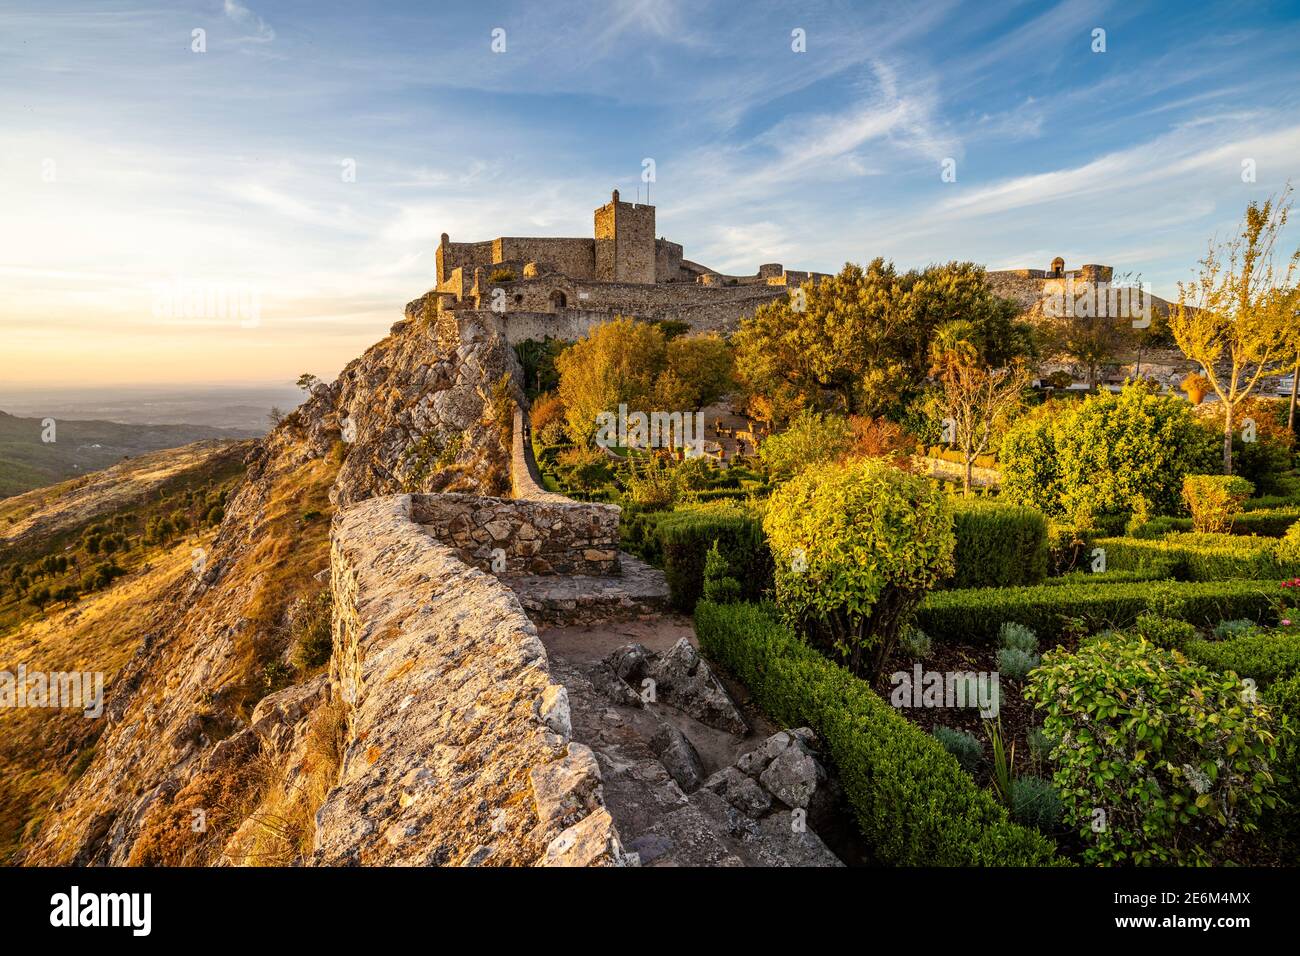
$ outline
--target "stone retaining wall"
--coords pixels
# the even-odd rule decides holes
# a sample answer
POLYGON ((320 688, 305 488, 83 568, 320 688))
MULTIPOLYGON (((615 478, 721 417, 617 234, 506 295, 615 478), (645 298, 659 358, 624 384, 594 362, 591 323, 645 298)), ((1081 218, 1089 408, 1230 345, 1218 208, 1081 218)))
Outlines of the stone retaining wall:
POLYGON ((560 501, 495 498, 470 494, 413 495, 411 517, 431 535, 452 549, 462 562, 496 574, 539 574, 614 575, 619 574, 619 508, 613 505, 575 502, 560 497, 560 501))
POLYGON ((545 650, 513 592, 491 575, 467 565, 415 523, 421 499, 404 495, 370 499, 338 514, 331 532, 335 643, 330 680, 348 707, 349 735, 339 779, 318 812, 313 864, 327 865, 620 865, 625 858, 603 798, 599 769, 589 748, 571 741, 567 690, 551 680, 545 650))

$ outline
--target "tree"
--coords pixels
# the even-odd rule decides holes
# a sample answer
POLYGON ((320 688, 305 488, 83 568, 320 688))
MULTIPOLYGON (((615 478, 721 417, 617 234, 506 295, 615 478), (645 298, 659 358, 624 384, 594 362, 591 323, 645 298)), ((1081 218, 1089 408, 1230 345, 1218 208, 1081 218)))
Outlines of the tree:
POLYGON ((277 406, 272 406, 267 416, 269 424, 272 429, 279 426, 286 414, 277 406))
POLYGON ((1232 445, 1235 415, 1240 405, 1253 392, 1262 377, 1279 371, 1296 356, 1294 320, 1297 298, 1294 273, 1300 261, 1300 246, 1279 266, 1276 245, 1290 214, 1292 187, 1288 184, 1280 195, 1249 204, 1237 234, 1222 242, 1211 241, 1196 280, 1179 284, 1179 302, 1170 317, 1170 328, 1179 347, 1188 358, 1199 363, 1223 409, 1223 474, 1232 474, 1232 445))
POLYGON ((1131 513, 1135 507, 1150 507, 1157 514, 1172 514, 1180 507, 1183 478, 1188 474, 1205 472, 1213 464, 1215 439, 1196 419, 1189 404, 1177 398, 1159 396, 1143 383, 1130 383, 1118 395, 1103 391, 1079 403, 1054 402, 1012 424, 1003 440, 998 462, 1003 476, 1002 495, 1013 503, 1032 505, 1052 517, 1068 518, 1086 527, 1096 515, 1131 513))
POLYGON ((963 492, 967 497, 971 494, 973 464, 976 458, 990 450, 1021 405, 1023 392, 1031 384, 1031 375, 1022 363, 999 369, 990 369, 971 357, 959 357, 945 362, 939 376, 943 389, 943 407, 947 417, 953 444, 961 451, 963 458, 963 492))
POLYGON ((777 602, 784 615, 814 642, 839 655, 851 670, 868 678, 875 676, 889 656, 901 628, 929 588, 952 573, 954 545, 953 521, 947 496, 929 479, 893 468, 882 459, 865 458, 852 462, 807 469, 774 491, 762 523, 774 556, 777 602))
POLYGON ((563 351, 555 361, 560 377, 558 392, 566 410, 566 419, 571 437, 579 445, 588 445, 597 430, 597 416, 603 412, 617 413, 620 403, 626 403, 630 410, 650 411, 655 381, 666 364, 666 344, 663 332, 658 326, 622 317, 617 317, 593 328, 588 335, 563 351))
POLYGON ((968 335, 988 363, 1002 367, 1031 346, 1026 327, 1014 321, 1016 305, 991 293, 983 269, 971 263, 951 263, 901 274, 879 257, 864 267, 849 263, 834 277, 790 291, 791 295, 760 307, 752 317, 743 321, 734 338, 738 372, 745 386, 751 409, 777 424, 787 421, 802 409, 873 415, 900 410, 925 386, 930 364, 930 342, 937 328, 961 319, 972 327, 968 335))
POLYGON ((1086 368, 1089 390, 1096 390, 1100 368, 1115 359, 1118 354, 1137 343, 1130 319, 1094 315, 1080 316, 1076 315, 1062 318, 1058 323, 1056 344, 1060 353, 1086 368))
POLYGON ((299 377, 296 383, 299 388, 310 394, 316 385, 320 383, 318 378, 314 374, 308 373, 302 373, 299 377))
POLYGON ((725 340, 715 332, 699 335, 674 337, 667 342, 666 351, 667 367, 656 382, 660 408, 685 410, 701 408, 714 403, 734 388, 734 365, 731 351, 725 340))

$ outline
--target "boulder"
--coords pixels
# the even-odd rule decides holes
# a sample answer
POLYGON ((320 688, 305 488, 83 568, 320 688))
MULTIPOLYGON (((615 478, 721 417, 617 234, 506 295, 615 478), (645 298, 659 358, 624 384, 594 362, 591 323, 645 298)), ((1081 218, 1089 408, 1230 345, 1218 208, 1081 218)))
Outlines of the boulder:
POLYGON ((689 793, 699 788, 705 777, 704 767, 694 747, 682 731, 667 721, 661 721, 659 728, 649 741, 651 748, 672 777, 685 793, 689 793))

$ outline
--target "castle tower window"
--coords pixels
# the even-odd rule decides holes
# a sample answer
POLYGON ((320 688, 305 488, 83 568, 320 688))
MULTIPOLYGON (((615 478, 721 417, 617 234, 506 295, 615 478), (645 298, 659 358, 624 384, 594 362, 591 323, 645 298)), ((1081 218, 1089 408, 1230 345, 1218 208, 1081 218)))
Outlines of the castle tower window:
POLYGON ((560 290, 555 290, 550 293, 549 298, 552 310, 557 310, 567 308, 567 298, 564 292, 560 290))

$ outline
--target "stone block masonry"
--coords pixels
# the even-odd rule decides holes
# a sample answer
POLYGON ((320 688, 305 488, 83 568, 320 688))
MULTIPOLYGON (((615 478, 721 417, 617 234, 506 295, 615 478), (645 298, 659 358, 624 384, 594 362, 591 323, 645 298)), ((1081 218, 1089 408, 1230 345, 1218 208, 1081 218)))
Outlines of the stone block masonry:
POLYGON ((453 550, 463 563, 497 574, 517 574, 616 575, 619 570, 619 508, 612 505, 496 498, 469 494, 445 494, 412 497, 412 516, 429 534, 453 550))
POLYGON ((331 532, 335 644, 329 678, 347 706, 349 733, 339 779, 317 814, 314 865, 621 865, 625 860, 613 822, 605 807, 599 769, 589 749, 572 741, 567 689, 551 680, 546 652, 513 592, 496 578, 466 564, 417 525, 418 498, 402 495, 369 499, 338 514, 331 532))

